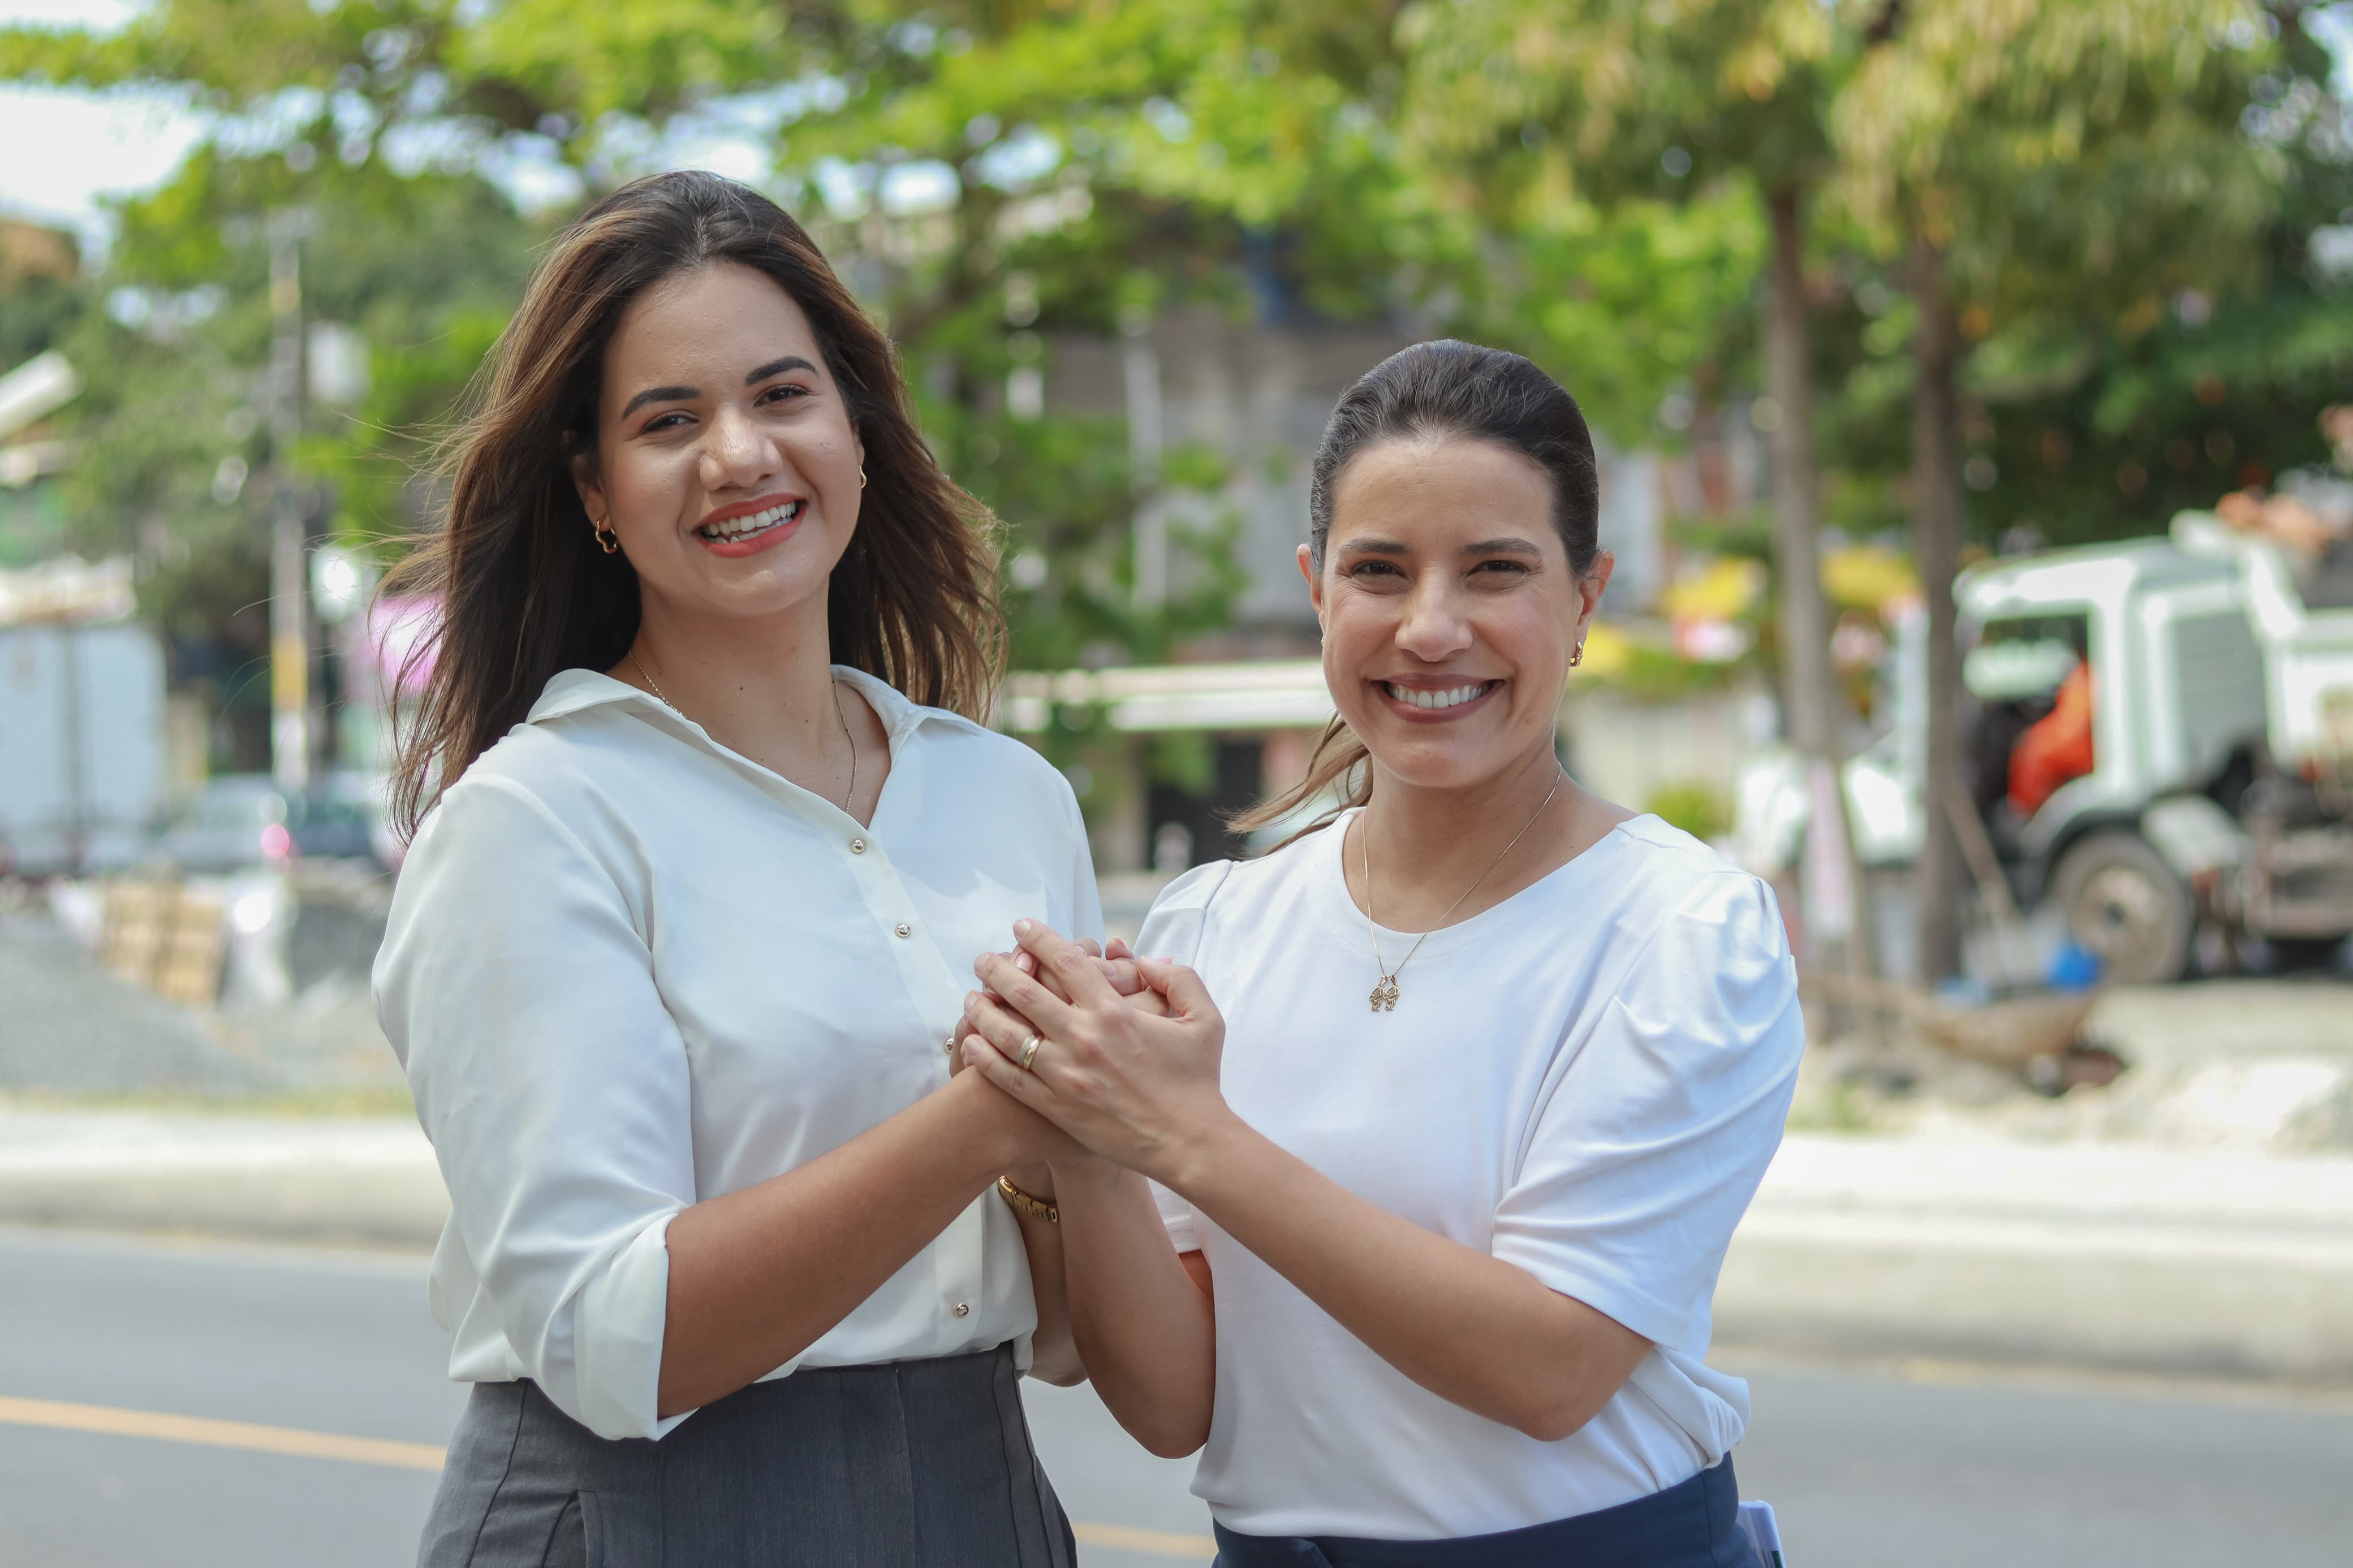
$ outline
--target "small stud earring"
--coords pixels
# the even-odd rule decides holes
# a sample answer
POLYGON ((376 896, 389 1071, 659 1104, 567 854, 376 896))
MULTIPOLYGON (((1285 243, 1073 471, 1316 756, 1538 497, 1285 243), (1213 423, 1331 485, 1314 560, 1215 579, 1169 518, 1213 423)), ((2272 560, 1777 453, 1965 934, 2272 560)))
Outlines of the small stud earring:
POLYGON ((617 532, 609 527, 605 519, 592 520, 592 533, 604 552, 609 555, 618 551, 617 532))

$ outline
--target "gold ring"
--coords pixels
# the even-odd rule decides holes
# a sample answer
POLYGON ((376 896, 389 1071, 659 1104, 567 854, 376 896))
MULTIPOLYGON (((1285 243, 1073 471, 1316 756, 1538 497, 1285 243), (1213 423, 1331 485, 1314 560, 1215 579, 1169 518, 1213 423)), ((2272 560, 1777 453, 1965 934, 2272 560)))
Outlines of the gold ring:
POLYGON ((1032 1062, 1042 1042, 1041 1037, 1034 1033, 1026 1037, 1018 1064, 1023 1071, 1032 1071, 1032 1062))

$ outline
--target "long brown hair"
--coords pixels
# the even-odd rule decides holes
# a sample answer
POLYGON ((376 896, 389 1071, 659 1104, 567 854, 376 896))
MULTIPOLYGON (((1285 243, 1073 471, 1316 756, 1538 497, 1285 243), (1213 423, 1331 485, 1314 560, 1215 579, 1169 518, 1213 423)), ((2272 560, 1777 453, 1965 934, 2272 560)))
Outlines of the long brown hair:
POLYGON ((943 474, 916 426, 893 346, 839 280, 806 231, 775 203, 746 186, 704 172, 673 172, 632 182, 598 201, 553 245, 476 383, 473 409, 447 447, 441 468, 450 489, 447 522, 385 578, 385 594, 438 596, 440 616, 403 671, 427 669, 422 700, 403 734, 393 788, 396 820, 410 835, 443 790, 525 715, 551 677, 566 668, 609 668, 635 640, 640 615, 638 578, 626 555, 600 551, 572 479, 574 461, 594 453, 604 354, 625 307, 648 287, 679 271, 724 261, 769 276, 806 313, 864 448, 869 477, 852 540, 830 575, 828 595, 831 659, 878 676, 918 702, 981 716, 993 689, 1005 642, 989 550, 996 524, 985 507, 943 474))
MULTIPOLYGON (((1333 518, 1333 493, 1345 465, 1367 447, 1396 438, 1449 437, 1487 441, 1518 453, 1544 469, 1552 482, 1554 522, 1574 573, 1581 579, 1591 571, 1598 551, 1598 473, 1589 431, 1574 397, 1541 368, 1516 353, 1444 339, 1415 345, 1395 353, 1356 382, 1336 405, 1313 461, 1310 505, 1311 563, 1320 574, 1333 518)), ((1327 725, 1302 781, 1233 818, 1233 830, 1245 833, 1280 823, 1331 793, 1334 803, 1283 841, 1287 843, 1330 825, 1346 810, 1368 804, 1374 788, 1367 747, 1337 715, 1327 725)))

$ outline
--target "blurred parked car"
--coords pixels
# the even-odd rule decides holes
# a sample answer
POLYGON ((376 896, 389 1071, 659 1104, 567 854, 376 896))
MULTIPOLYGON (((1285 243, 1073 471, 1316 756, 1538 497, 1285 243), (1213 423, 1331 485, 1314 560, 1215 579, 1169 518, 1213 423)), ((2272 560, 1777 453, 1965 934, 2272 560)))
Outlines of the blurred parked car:
POLYGON ((364 860, 379 869, 387 868, 379 793, 365 781, 346 775, 332 776, 306 795, 288 795, 269 774, 234 774, 214 778, 171 813, 156 843, 157 853, 184 871, 207 875, 280 868, 295 859, 364 860))

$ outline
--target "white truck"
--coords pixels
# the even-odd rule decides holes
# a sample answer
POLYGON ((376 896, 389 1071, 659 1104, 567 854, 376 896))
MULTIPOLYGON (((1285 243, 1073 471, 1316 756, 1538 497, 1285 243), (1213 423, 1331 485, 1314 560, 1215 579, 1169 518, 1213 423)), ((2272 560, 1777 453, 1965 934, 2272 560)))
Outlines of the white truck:
POLYGON ((77 874, 130 867, 143 858, 166 785, 164 653, 155 633, 137 625, 0 625, 0 875, 77 874))
MULTIPOLYGON (((2054 916, 2115 981, 2171 981, 2193 967, 2201 923, 2213 936, 2206 962, 2233 963, 2241 939, 2258 936, 2289 957, 2321 953, 2353 933, 2353 597, 2340 580, 2308 603, 2279 547, 2200 511, 2177 516, 2168 535, 1999 561, 1967 571, 1956 586, 1965 689, 1962 781, 2016 904, 2054 916), (2045 717, 2078 665, 2089 665, 2089 765, 2042 795, 2015 790, 2014 756, 2027 728, 2045 717)), ((1927 810, 1949 805, 1954 781, 1926 780, 1918 648, 1899 662, 1894 730, 1849 764, 1845 781, 1859 856, 1869 865, 1905 864, 1916 855, 1927 810)))

